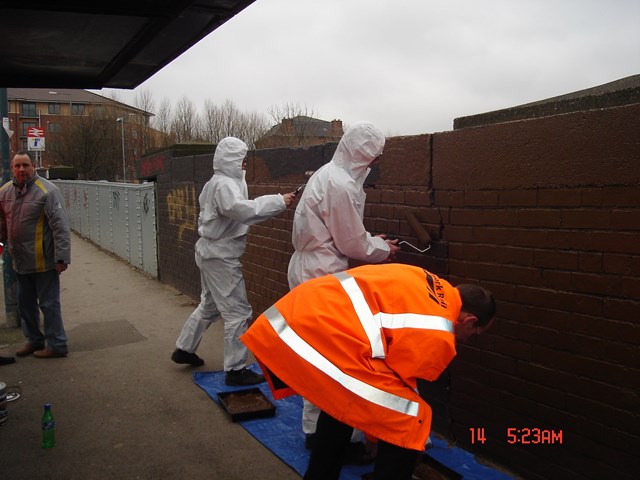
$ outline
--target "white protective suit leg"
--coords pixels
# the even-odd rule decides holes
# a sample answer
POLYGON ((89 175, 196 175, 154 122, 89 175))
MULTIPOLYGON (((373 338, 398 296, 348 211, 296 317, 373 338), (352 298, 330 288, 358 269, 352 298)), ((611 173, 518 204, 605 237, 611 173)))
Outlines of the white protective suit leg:
POLYGON ((208 289, 218 309, 224 320, 224 371, 241 369, 247 365, 248 349, 241 341, 240 337, 247 329, 252 317, 252 309, 247 299, 244 280, 239 259, 200 259, 200 268, 208 289))
POLYGON ((303 397, 302 429, 304 434, 313 434, 316 432, 316 428, 319 415, 321 411, 319 408, 309 401, 303 397))
MULTIPOLYGON (((318 418, 321 411, 319 408, 309 401, 304 398, 303 399, 302 428, 304 434, 314 434, 316 430, 318 418)), ((364 442, 364 435, 362 431, 354 428, 351 438, 352 443, 364 442)))
POLYGON ((187 319, 176 342, 176 348, 191 353, 195 353, 200 343, 205 332, 211 324, 220 319, 221 315, 219 311, 208 287, 204 276, 201 270, 201 298, 198 306, 187 319))

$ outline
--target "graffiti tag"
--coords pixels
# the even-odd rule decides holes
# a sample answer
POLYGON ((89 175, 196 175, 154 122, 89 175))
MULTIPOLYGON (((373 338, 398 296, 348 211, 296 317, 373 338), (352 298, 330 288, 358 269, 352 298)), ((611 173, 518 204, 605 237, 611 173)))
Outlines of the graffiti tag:
POLYGON ((178 226, 178 238, 182 241, 185 229, 195 229, 198 212, 197 209, 197 200, 195 191, 195 187, 191 187, 185 187, 178 189, 172 189, 167 196, 167 201, 169 218, 172 223, 178 226))

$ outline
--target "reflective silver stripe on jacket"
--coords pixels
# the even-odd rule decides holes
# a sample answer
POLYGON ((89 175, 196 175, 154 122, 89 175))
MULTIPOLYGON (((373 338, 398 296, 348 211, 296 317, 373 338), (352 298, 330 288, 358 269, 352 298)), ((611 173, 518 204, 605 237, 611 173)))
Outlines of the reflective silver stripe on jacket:
POLYGON ((454 323, 443 317, 429 315, 408 313, 398 314, 391 314, 380 312, 374 316, 379 317, 379 322, 383 328, 393 329, 398 328, 415 328, 431 330, 438 330, 454 334, 454 323))
POLYGON ((400 413, 415 417, 418 415, 419 405, 418 403, 384 391, 359 380, 344 373, 291 329, 285 319, 275 306, 271 306, 264 314, 282 341, 286 344, 299 356, 320 370, 351 392, 367 401, 400 413))
POLYGON ((386 354, 382 337, 382 328, 392 329, 397 328, 417 328, 427 330, 438 330, 453 333, 454 329, 453 323, 444 317, 410 313, 392 314, 381 312, 373 315, 365 298, 354 277, 345 272, 333 273, 349 297, 357 315, 369 340, 372 354, 372 358, 385 358, 386 354))
POLYGON ((333 275, 337 278, 350 299, 357 315, 369 340, 372 358, 385 358, 386 354, 381 335, 382 335, 381 326, 377 318, 373 315, 365 298, 355 279, 344 272, 340 272, 333 275))

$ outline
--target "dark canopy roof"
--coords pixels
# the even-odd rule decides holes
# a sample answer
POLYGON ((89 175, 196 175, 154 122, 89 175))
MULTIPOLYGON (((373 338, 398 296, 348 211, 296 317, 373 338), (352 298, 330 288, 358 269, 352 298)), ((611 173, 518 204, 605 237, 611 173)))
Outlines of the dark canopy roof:
POLYGON ((255 0, 191 0, 187 1, 153 0, 106 0, 102 2, 92 2, 68 0, 33 0, 8 2, 0 0, 0 87, 84 88, 134 88, 144 81, 218 27, 252 3, 255 0))

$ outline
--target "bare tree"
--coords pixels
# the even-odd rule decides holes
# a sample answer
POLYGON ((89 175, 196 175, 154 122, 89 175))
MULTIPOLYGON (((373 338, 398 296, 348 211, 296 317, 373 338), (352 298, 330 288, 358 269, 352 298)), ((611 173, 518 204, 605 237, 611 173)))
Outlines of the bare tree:
POLYGON ((136 107, 144 112, 141 119, 141 134, 142 152, 143 154, 158 146, 156 143, 156 139, 152 134, 149 120, 150 116, 155 108, 155 101, 150 90, 147 89, 140 92, 136 93, 134 103, 136 107))
POLYGON ((196 140, 197 135, 196 127, 197 125, 197 115, 194 107, 192 101, 185 96, 184 96, 178 101, 171 123, 171 130, 175 135, 175 141, 179 143, 196 140))
POLYGON ((315 117, 317 114, 314 108, 303 104, 291 102, 286 102, 281 105, 275 105, 268 108, 268 113, 275 124, 281 123, 285 119, 290 119, 301 116, 304 117, 315 117))
POLYGON ((225 136, 223 132, 223 117, 222 110, 209 99, 206 99, 204 103, 202 117, 202 136, 205 141, 216 144, 225 136))
POLYGON ((236 136, 240 133, 242 120, 242 114, 235 104, 228 98, 221 107, 223 120, 223 131, 226 136, 236 136))
POLYGON ((135 107, 146 112, 151 113, 155 108, 155 101, 152 93, 150 90, 146 89, 135 94, 134 103, 135 107))
POLYGON ((110 99, 116 102, 123 103, 120 97, 121 97, 120 92, 117 90, 110 90, 110 91, 106 93, 105 97, 110 99))
POLYGON ((202 139, 207 142, 216 143, 228 136, 234 136, 243 140, 250 148, 254 148, 256 140, 266 132, 268 128, 268 122, 266 117, 262 114, 251 112, 241 112, 231 100, 227 99, 222 106, 215 105, 211 100, 206 100, 204 104, 202 119, 202 139))
POLYGON ((243 125, 245 126, 245 130, 243 134, 243 137, 250 149, 255 149, 255 142, 267 132, 269 128, 269 123, 267 117, 263 114, 253 112, 245 114, 243 125))
POLYGON ((202 141, 216 144, 226 136, 234 136, 245 141, 250 148, 255 148, 255 141, 266 133, 269 127, 268 118, 263 114, 255 112, 243 112, 236 106, 232 100, 228 99, 221 105, 217 105, 210 98, 205 100, 201 114, 197 115, 192 102, 185 96, 180 99, 174 110, 167 98, 162 101, 153 122, 156 129, 164 133, 167 141, 183 142, 202 141))
POLYGON ((160 104, 158 111, 152 122, 152 126, 157 130, 162 133, 158 147, 159 146, 166 146, 175 142, 175 135, 171 132, 172 114, 172 110, 171 101, 165 97, 160 104))
POLYGON ((121 171, 119 149, 120 143, 117 124, 115 120, 115 113, 113 109, 97 110, 89 115, 70 118, 65 118, 60 127, 60 131, 47 145, 57 159, 57 163, 69 166, 74 166, 78 171, 80 178, 91 180, 115 180, 117 175, 121 171))

